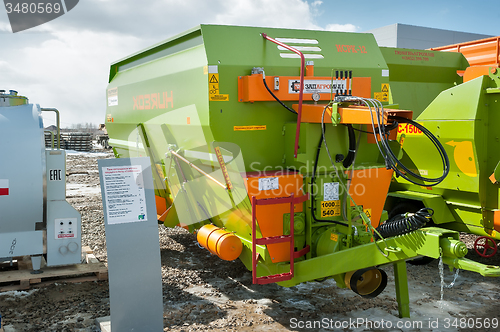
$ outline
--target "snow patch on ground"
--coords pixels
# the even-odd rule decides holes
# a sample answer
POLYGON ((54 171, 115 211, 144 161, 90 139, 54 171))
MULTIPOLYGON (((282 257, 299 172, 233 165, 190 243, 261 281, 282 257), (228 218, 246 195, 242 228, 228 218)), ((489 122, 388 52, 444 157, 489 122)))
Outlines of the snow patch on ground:
POLYGON ((92 152, 87 152, 72 150, 64 150, 66 151, 66 155, 78 156, 91 157, 104 157, 108 156, 111 158, 115 158, 108 152, 96 152, 90 151, 92 152))
POLYGON ((4 296, 15 297, 23 298, 29 296, 38 290, 39 289, 32 289, 28 291, 12 291, 0 292, 0 296, 4 296))

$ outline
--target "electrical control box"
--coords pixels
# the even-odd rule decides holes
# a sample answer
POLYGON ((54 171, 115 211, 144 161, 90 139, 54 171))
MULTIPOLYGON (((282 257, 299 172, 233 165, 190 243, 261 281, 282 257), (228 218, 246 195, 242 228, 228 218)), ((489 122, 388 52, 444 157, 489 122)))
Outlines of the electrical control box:
POLYGON ((46 150, 47 216, 47 236, 46 240, 47 256, 47 265, 52 266, 72 264, 76 264, 81 262, 81 215, 65 200, 66 187, 65 150, 46 150))

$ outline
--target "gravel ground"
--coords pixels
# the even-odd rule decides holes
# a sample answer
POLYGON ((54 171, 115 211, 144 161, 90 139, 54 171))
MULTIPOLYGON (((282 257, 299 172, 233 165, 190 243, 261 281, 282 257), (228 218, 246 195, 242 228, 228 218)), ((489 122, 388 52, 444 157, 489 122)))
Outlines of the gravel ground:
MULTIPOLYGON (((475 273, 461 270, 453 288, 444 290, 444 300, 440 302, 440 278, 437 260, 425 266, 407 265, 410 290, 411 320, 398 320, 392 266, 383 267, 389 278, 387 289, 375 299, 363 299, 347 289, 338 289, 332 280, 308 283, 289 288, 284 288, 273 284, 261 286, 252 285, 250 274, 239 261, 229 262, 223 261, 198 246, 194 236, 181 228, 168 229, 159 225, 162 270, 164 309, 164 331, 328 331, 335 330, 356 331, 371 330, 368 320, 375 324, 383 320, 387 325, 378 331, 470 331, 472 318, 477 331, 497 331, 497 328, 477 328, 479 323, 499 317, 494 303, 500 299, 499 279, 485 278, 475 273), (335 324, 355 322, 363 322, 360 326, 335 329, 335 324), (406 324, 406 328, 399 328, 396 324, 406 324), (314 321, 323 325, 314 328, 314 321), (388 328, 387 322, 392 323, 392 328, 388 328)), ((24 292, 12 292, 0 293, 0 312, 3 316, 6 331, 95 331, 94 322, 95 318, 109 315, 109 294, 107 281, 74 284, 68 283, 58 283, 24 292)), ((68 200, 82 215, 82 244, 92 247, 96 257, 103 262, 107 262, 104 226, 97 165, 97 159, 113 157, 107 151, 92 153, 69 154, 67 158, 67 192, 68 200)), ((500 265, 500 253, 490 259, 480 258, 471 249, 467 257, 488 264, 500 265)), ((454 275, 445 267, 444 274, 445 282, 450 283, 454 275)), ((462 235, 470 249, 476 236, 462 235)))

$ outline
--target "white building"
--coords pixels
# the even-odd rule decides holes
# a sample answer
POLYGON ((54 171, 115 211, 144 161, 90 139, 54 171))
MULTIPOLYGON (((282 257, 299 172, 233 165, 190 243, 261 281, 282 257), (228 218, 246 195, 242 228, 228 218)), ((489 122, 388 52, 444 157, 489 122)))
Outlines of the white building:
POLYGON ((403 48, 422 49, 428 49, 434 47, 449 45, 469 41, 487 38, 493 36, 487 35, 470 33, 455 31, 423 27, 397 23, 395 24, 367 31, 367 33, 372 33, 375 37, 379 46, 403 48))

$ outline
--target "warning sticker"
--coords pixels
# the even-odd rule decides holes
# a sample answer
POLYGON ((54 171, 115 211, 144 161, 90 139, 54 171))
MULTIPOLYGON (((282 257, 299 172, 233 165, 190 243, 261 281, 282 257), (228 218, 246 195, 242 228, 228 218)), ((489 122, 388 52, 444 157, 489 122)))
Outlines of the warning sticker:
POLYGON ((388 102, 389 100, 389 96, 388 92, 375 92, 374 94, 374 98, 382 102, 388 102))
POLYGON ((229 101, 229 95, 227 94, 218 94, 214 95, 210 95, 210 101, 229 101))
POLYGON ((217 84, 219 83, 218 79, 218 75, 220 74, 210 74, 209 79, 209 83, 213 84, 217 84))
POLYGON ((363 211, 370 220, 371 220, 372 216, 372 209, 370 208, 367 208, 363 209, 363 211))
POLYGON ((209 79, 209 89, 210 97, 212 97, 214 95, 218 95, 219 93, 219 74, 217 73, 211 73, 208 75, 209 79))
POLYGON ((265 130, 267 129, 266 125, 258 125, 254 126, 234 126, 234 131, 241 131, 258 130, 265 130))
POLYGON ((210 67, 217 67, 215 66, 209 66, 208 71, 209 71, 208 75, 209 85, 209 100, 212 101, 228 101, 229 99, 229 95, 227 94, 220 94, 219 87, 219 74, 213 71, 217 70, 210 67))
POLYGON ((322 201, 321 204, 321 217, 327 217, 340 216, 341 212, 340 211, 341 205, 340 200, 337 200, 333 201, 322 201))

